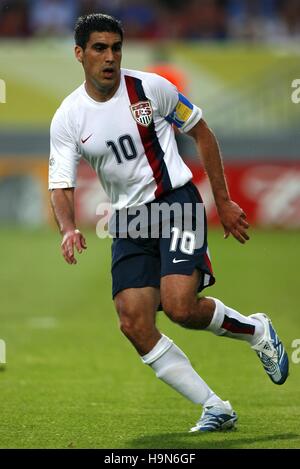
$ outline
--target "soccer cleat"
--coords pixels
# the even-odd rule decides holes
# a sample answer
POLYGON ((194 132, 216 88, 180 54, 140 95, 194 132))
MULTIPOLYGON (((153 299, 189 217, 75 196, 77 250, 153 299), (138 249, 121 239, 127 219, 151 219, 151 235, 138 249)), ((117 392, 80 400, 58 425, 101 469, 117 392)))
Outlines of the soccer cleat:
POLYGON ((274 383, 279 385, 285 382, 289 373, 289 362, 287 353, 274 328, 270 319, 264 313, 258 313, 249 316, 255 318, 264 324, 264 334, 261 340, 255 345, 251 347, 256 353, 260 359, 266 372, 274 383))
POLYGON ((226 430, 233 429, 238 418, 236 414, 233 410, 228 400, 222 403, 222 404, 204 407, 203 411, 199 420, 194 427, 190 428, 190 432, 209 432, 226 430))

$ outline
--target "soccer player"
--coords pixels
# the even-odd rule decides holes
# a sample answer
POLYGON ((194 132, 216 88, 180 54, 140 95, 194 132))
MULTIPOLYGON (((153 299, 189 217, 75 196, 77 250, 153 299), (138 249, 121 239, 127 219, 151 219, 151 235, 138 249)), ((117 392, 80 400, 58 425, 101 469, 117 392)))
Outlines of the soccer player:
POLYGON ((214 282, 207 245, 206 220, 201 197, 191 181, 192 175, 179 154, 174 137, 173 125, 194 138, 210 181, 219 217, 227 237, 231 234, 242 244, 249 239, 247 232, 249 226, 244 212, 230 197, 226 183, 219 148, 215 137, 202 117, 202 111, 185 97, 167 80, 155 74, 121 68, 123 32, 120 22, 114 18, 103 14, 91 14, 78 19, 75 29, 75 54, 85 72, 85 82, 65 99, 54 116, 51 127, 51 148, 49 172, 49 186, 52 206, 62 237, 62 253, 67 263, 76 264, 75 247, 80 254, 87 247, 84 236, 75 225, 74 198, 77 164, 82 156, 94 168, 115 210, 115 231, 112 247, 112 274, 114 303, 120 319, 120 328, 136 349, 143 363, 151 367, 157 377, 203 409, 199 420, 191 430, 203 432, 232 428, 238 419, 229 401, 223 401, 195 371, 186 355, 172 340, 157 329, 155 319, 157 310, 162 308, 171 320, 186 328, 204 330, 227 337, 247 341, 260 359, 267 374, 276 385, 284 383, 288 375, 288 356, 268 317, 261 313, 245 316, 216 298, 198 296, 199 292, 214 282), (150 229, 158 223, 151 219, 143 236, 131 236, 130 226, 122 226, 121 214, 143 207, 150 213, 155 204, 161 209, 158 227, 154 235, 150 229), (189 229, 181 222, 187 206, 189 229), (170 210, 166 218, 166 207, 178 207, 174 216, 170 210), (163 230, 168 223, 167 236, 163 230))

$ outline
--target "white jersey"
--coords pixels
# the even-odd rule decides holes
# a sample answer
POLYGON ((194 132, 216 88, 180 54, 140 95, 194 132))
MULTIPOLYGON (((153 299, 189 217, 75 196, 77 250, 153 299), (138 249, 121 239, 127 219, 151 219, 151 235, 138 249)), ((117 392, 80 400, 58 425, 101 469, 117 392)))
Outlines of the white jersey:
POLYGON ((121 79, 119 88, 110 100, 103 102, 96 101, 88 95, 83 84, 65 99, 54 116, 51 126, 51 144, 49 166, 49 189, 76 187, 77 164, 82 156, 95 170, 107 195, 115 209, 129 208, 150 202, 173 189, 182 186, 192 178, 192 173, 179 155, 172 123, 182 131, 187 132, 200 120, 202 113, 200 109, 192 104, 167 80, 155 74, 131 70, 121 69, 121 79))

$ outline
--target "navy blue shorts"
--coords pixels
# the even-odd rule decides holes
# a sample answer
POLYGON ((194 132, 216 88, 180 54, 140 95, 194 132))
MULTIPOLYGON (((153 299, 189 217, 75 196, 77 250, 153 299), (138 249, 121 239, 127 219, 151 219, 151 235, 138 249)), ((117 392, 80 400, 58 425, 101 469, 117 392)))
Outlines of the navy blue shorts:
POLYGON ((196 268, 202 273, 198 291, 215 283, 209 256, 207 242, 207 224, 204 206, 200 195, 194 183, 190 182, 180 188, 175 189, 145 206, 150 212, 152 204, 167 204, 182 208, 181 212, 171 213, 167 220, 162 217, 159 221, 159 229, 154 230, 155 236, 150 229, 153 223, 149 223, 149 233, 149 237, 114 237, 112 245, 112 292, 113 298, 119 292, 128 288, 154 287, 159 288, 161 277, 171 274, 191 275, 196 268))

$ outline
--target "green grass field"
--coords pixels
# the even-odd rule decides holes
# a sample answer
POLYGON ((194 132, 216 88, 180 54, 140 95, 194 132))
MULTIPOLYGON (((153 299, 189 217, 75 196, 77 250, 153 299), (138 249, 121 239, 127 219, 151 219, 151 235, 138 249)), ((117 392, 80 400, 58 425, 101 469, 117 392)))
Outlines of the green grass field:
MULTIPOLYGON (((239 416, 238 430, 226 433, 190 435, 186 432, 201 414, 199 409, 155 378, 151 369, 142 364, 133 348, 121 334, 111 299, 110 262, 110 241, 99 240, 93 232, 86 232, 89 249, 81 258, 77 266, 66 266, 60 256, 58 234, 52 230, 34 231, 21 231, 2 229, 0 233, 1 254, 0 275, 1 295, 0 338, 5 340, 7 348, 7 365, 0 373, 1 416, 0 421, 0 448, 296 448, 300 448, 300 364, 291 363, 291 375, 284 386, 275 386, 267 377, 258 359, 245 343, 217 337, 205 332, 185 330, 173 324, 161 312, 158 319, 161 330, 172 338, 189 356, 195 368, 224 399, 230 399, 239 416)), ((300 337, 299 298, 299 277, 298 268, 300 261, 299 232, 252 232, 252 241, 246 246, 241 246, 232 239, 224 241, 220 231, 211 231, 209 243, 218 284, 208 292, 248 315, 258 310, 269 312, 291 356, 293 340, 300 337)))

